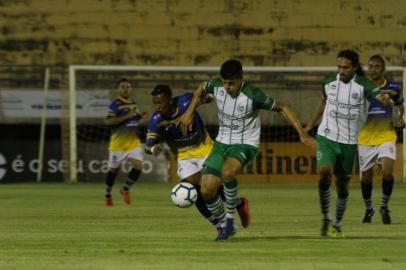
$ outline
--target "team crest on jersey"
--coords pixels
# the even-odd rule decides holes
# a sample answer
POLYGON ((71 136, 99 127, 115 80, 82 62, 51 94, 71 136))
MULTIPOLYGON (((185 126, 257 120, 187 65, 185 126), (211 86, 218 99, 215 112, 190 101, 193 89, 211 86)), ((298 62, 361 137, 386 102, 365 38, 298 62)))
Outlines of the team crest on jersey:
POLYGON ((332 90, 336 90, 337 86, 334 84, 332 84, 332 86, 331 84, 329 88, 332 90))
POLYGON ((237 110, 243 112, 244 110, 244 105, 240 104, 237 106, 237 110))
POLYGON ((391 147, 390 146, 389 151, 392 155, 394 153, 394 149, 395 148, 391 147))
POLYGON ((224 96, 225 92, 224 94, 224 90, 220 90, 219 93, 219 95, 224 96))
POLYGON ((359 94, 357 93, 352 93, 351 96, 353 99, 359 99, 359 94))

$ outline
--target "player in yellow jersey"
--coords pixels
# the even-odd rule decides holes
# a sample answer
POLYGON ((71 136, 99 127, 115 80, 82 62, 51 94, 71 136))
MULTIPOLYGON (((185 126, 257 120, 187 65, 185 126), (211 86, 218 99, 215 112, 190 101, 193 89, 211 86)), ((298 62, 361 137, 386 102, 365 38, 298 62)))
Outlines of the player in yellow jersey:
MULTIPOLYGON (((373 165, 376 163, 380 165, 382 169, 382 192, 383 194, 380 206, 380 212, 383 224, 391 224, 391 219, 388 207, 388 203, 392 193, 394 181, 393 172, 394 164, 396 157, 396 142, 397 138, 395 128, 393 122, 392 109, 384 106, 381 102, 373 100, 370 105, 368 111, 368 116, 365 125, 361 131, 358 141, 359 161, 361 173, 361 184, 362 194, 366 208, 365 214, 362 223, 370 223, 375 212, 372 205, 371 195, 372 191, 373 165)), ((374 55, 369 58, 368 65, 368 71, 370 79, 385 93, 394 101, 395 106, 399 106, 399 112, 395 120, 402 129, 406 126, 403 117, 404 111, 402 91, 396 83, 385 79, 385 60, 379 55, 374 55)))
POLYGON ((106 124, 112 128, 112 132, 109 145, 109 170, 105 178, 105 203, 108 207, 113 205, 112 194, 112 189, 121 164, 126 158, 131 162, 132 168, 128 175, 128 178, 121 189, 120 192, 126 204, 131 204, 131 198, 129 192, 130 188, 138 179, 142 169, 143 151, 138 133, 138 128, 140 121, 146 119, 146 114, 140 112, 135 101, 131 97, 131 82, 127 79, 123 78, 117 83, 118 98, 112 102, 109 107, 108 114, 106 118, 106 124))

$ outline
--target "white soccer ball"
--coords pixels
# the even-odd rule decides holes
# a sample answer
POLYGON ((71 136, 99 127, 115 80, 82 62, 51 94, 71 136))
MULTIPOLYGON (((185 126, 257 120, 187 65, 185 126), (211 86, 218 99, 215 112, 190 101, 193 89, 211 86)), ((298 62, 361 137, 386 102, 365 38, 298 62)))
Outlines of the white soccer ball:
POLYGON ((171 193, 171 198, 173 203, 177 206, 181 208, 186 208, 192 206, 195 201, 196 203, 197 197, 197 191, 193 185, 189 183, 185 182, 181 182, 174 186, 171 193))

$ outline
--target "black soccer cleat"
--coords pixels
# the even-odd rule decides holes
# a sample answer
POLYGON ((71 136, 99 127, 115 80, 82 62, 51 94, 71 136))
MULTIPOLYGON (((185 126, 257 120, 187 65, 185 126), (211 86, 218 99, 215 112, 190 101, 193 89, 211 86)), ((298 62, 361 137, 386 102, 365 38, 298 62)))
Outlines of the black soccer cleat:
POLYGON ((374 209, 367 209, 365 212, 364 219, 363 217, 362 223, 371 223, 372 219, 373 216, 375 212, 374 209))
POLYGON ((380 208, 380 212, 382 220, 382 223, 385 224, 391 224, 391 218, 389 212, 390 212, 388 208, 380 208))
POLYGON ((323 219, 322 221, 321 236, 324 237, 329 237, 331 234, 331 220, 327 219, 323 219))

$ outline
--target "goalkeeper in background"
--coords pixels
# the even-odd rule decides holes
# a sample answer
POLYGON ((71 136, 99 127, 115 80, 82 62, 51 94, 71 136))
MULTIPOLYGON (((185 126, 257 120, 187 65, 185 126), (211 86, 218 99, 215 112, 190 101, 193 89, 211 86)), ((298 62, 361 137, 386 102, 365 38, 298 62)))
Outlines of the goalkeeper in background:
MULTIPOLYGON (((164 140, 169 146, 171 151, 177 158, 177 173, 180 181, 184 181, 193 184, 199 194, 196 202, 196 206, 200 213, 216 227, 219 236, 222 232, 221 223, 210 213, 200 193, 200 182, 202 174, 202 164, 211 151, 213 142, 205 128, 202 120, 199 114, 195 113, 193 117, 193 129, 185 135, 183 135, 178 125, 179 119, 186 111, 193 97, 193 93, 186 93, 179 96, 173 97, 171 89, 168 85, 157 85, 151 93, 155 110, 149 122, 146 144, 146 152, 156 156, 163 151, 159 143, 164 140)), ((237 209, 241 219, 241 223, 243 227, 248 227, 250 223, 248 204, 247 198, 237 198, 237 209)), ((211 101, 210 95, 201 100, 201 103, 207 103, 211 101)), ((225 195, 220 190, 221 197, 225 195)))
POLYGON ((109 145, 109 170, 105 178, 105 205, 109 206, 113 206, 112 193, 112 189, 121 164, 126 158, 131 162, 132 168, 128 175, 128 178, 120 190, 123 199, 126 204, 131 204, 131 198, 129 192, 130 188, 138 179, 141 173, 143 157, 143 151, 141 145, 141 141, 138 135, 138 127, 141 120, 146 118, 146 113, 141 114, 134 100, 130 97, 131 91, 131 82, 124 78, 119 80, 117 84, 118 98, 110 104, 105 123, 112 128, 112 132, 109 145))

